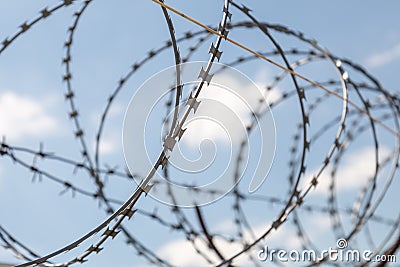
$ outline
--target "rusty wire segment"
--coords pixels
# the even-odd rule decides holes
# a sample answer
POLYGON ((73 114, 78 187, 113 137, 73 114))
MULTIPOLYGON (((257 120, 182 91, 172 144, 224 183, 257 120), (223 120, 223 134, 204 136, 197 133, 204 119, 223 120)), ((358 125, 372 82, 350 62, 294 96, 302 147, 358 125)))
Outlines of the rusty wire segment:
MULTIPOLYGON (((150 266, 176 266, 170 259, 158 254, 145 240, 136 236, 134 218, 139 216, 156 224, 159 231, 172 232, 182 237, 206 266, 242 266, 263 266, 256 252, 282 229, 295 229, 291 237, 303 249, 324 250, 316 241, 306 217, 327 217, 332 237, 345 239, 356 249, 358 239, 365 240, 374 255, 395 255, 400 245, 400 213, 394 206, 391 213, 382 208, 393 198, 391 191, 398 177, 400 100, 398 95, 386 89, 364 68, 323 48, 314 40, 285 26, 260 21, 252 14, 251 9, 232 0, 221 1, 222 7, 219 25, 206 26, 168 5, 168 1, 154 0, 154 8, 158 8, 168 30, 169 39, 159 46, 144 53, 117 82, 117 86, 112 89, 100 117, 92 150, 86 132, 89 128, 81 120, 80 108, 76 101, 80 94, 73 84, 73 49, 81 19, 88 13, 94 0, 77 1, 65 0, 50 8, 43 8, 38 17, 22 24, 16 34, 5 39, 0 47, 0 59, 3 52, 12 48, 14 42, 45 19, 66 7, 76 9, 66 37, 62 79, 65 85, 65 98, 68 108, 68 117, 72 123, 72 133, 80 147, 80 158, 62 157, 62 151, 50 152, 41 143, 38 149, 14 145, 3 138, 0 145, 0 158, 14 163, 14 167, 30 172, 32 181, 48 180, 58 184, 61 194, 69 193, 93 199, 108 217, 94 228, 73 242, 40 255, 17 234, 7 230, 0 220, 0 244, 22 261, 16 266, 70 266, 80 263, 90 262, 91 258, 107 249, 107 244, 122 235, 127 245, 150 266), (279 119, 275 121, 278 129, 290 129, 291 134, 280 152, 280 160, 286 162, 286 169, 279 172, 280 182, 287 187, 277 195, 261 192, 249 193, 246 186, 242 184, 240 175, 247 146, 246 137, 238 142, 238 152, 235 156, 235 170, 231 178, 235 187, 224 196, 228 212, 218 219, 233 222, 233 231, 215 230, 213 204, 205 207, 197 206, 189 210, 181 208, 168 182, 174 179, 169 162, 170 153, 186 134, 185 124, 189 116, 201 105, 201 92, 206 90, 213 77, 212 68, 218 60, 230 68, 261 64, 274 68, 276 74, 263 85, 262 92, 267 97, 277 91, 279 96, 266 102, 264 97, 258 100, 246 129, 248 137, 254 132, 258 121, 270 110, 276 115, 290 110, 293 115, 291 128, 279 119), (165 107, 163 143, 158 157, 148 174, 131 172, 125 167, 108 167, 101 159, 100 146, 112 106, 127 84, 144 66, 153 64, 163 52, 169 53, 176 71, 175 84, 166 84, 170 89, 165 107), (360 191, 353 194, 351 203, 343 207, 342 200, 346 198, 337 182, 341 171, 348 165, 348 155, 359 141, 371 148, 373 170, 360 187, 360 191), (140 203, 158 182, 152 178, 160 168, 166 180, 168 194, 174 206, 159 204, 161 209, 168 210, 170 216, 142 208, 140 203), (181 77, 181 65, 200 55, 207 62, 199 71, 199 83, 193 88, 183 85, 181 77), (96 190, 89 189, 52 170, 46 170, 45 164, 59 164, 76 174, 84 174, 95 186, 96 190), (229 36, 236 31, 257 32, 266 48, 258 52, 229 36), (106 192, 108 180, 123 180, 131 184, 132 193, 127 199, 121 199, 117 192, 106 192), (261 231, 255 227, 253 207, 264 207, 269 216, 261 231), (183 31, 175 27, 174 20, 184 18, 200 27, 195 31, 183 31), (332 70, 328 76, 313 79, 311 68, 320 63, 332 70), (327 187, 323 203, 309 200, 322 183, 327 187), (280 42, 281 36, 295 40, 299 47, 291 48, 280 42), (334 105, 336 109, 329 112, 327 118, 320 117, 325 107, 334 105), (383 227, 385 231, 377 241, 375 230, 383 227), (56 257, 67 252, 68 261, 58 261, 56 257), (239 55, 229 52, 230 45, 244 53, 239 55), (235 14, 245 17, 245 21, 234 21, 235 14), (85 246, 85 252, 77 251, 80 245, 85 246), (209 54, 200 54, 205 46, 209 54), (183 102, 185 109, 178 108, 183 102), (322 153, 317 146, 323 147, 322 153)), ((193 194, 219 195, 218 189, 200 191, 189 184, 181 184, 189 187, 193 194)), ((310 266, 324 264, 341 265, 324 257, 305 263, 310 266)), ((358 265, 373 265, 373 262, 359 262, 358 265)), ((286 245, 283 240, 277 247, 286 245)), ((279 267, 281 262, 271 262, 279 267)), ((268 187, 268 178, 263 186, 268 187)))

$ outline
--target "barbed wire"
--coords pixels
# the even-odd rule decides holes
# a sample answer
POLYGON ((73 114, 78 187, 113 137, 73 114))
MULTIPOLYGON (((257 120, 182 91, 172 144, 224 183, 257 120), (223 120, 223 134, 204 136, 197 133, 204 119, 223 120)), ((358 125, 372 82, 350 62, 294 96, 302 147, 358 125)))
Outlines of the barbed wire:
MULTIPOLYGON (((91 0, 79 1, 65 0, 52 7, 42 9, 39 16, 22 24, 14 35, 5 38, 0 49, 0 56, 20 38, 46 18, 66 7, 76 8, 66 37, 62 79, 65 84, 65 98, 68 108, 67 116, 72 122, 72 133, 81 149, 79 158, 63 157, 61 152, 46 152, 41 142, 38 149, 14 145, 3 138, 0 148, 0 157, 10 160, 15 168, 24 169, 31 177, 32 182, 46 179, 58 184, 61 196, 70 190, 72 197, 79 195, 95 200, 108 217, 81 237, 60 249, 53 248, 51 253, 40 255, 0 224, 0 241, 4 247, 22 261, 18 266, 69 266, 90 261, 91 257, 107 248, 107 244, 122 233, 128 245, 151 266, 177 266, 172 259, 159 254, 132 230, 130 218, 140 216, 145 220, 154 222, 160 231, 173 232, 181 236, 207 266, 243 266, 242 260, 256 266, 263 266, 253 249, 260 249, 282 229, 287 229, 290 221, 295 233, 290 237, 297 241, 302 249, 320 250, 303 215, 313 218, 313 214, 329 218, 331 232, 336 239, 345 238, 353 248, 363 249, 356 244, 362 233, 373 255, 395 255, 400 245, 399 239, 400 213, 394 210, 390 214, 381 208, 397 200, 387 200, 391 195, 397 174, 400 149, 399 138, 399 99, 397 94, 383 88, 379 82, 361 66, 333 54, 305 35, 281 25, 261 22, 253 16, 250 8, 230 0, 224 0, 221 17, 217 27, 208 26, 181 12, 161 0, 152 0, 161 10, 170 38, 160 46, 145 53, 143 58, 132 64, 127 73, 121 76, 108 98, 95 131, 94 148, 92 153, 86 134, 88 126, 83 123, 77 99, 82 91, 78 91, 73 83, 73 47, 77 38, 76 34, 83 17, 90 12, 91 0), (233 161, 235 166, 231 178, 233 186, 229 192, 213 189, 198 188, 189 183, 176 183, 194 195, 224 195, 227 212, 216 217, 233 223, 234 231, 215 230, 214 205, 204 206, 194 203, 191 209, 181 207, 176 194, 171 186, 175 173, 171 168, 170 157, 174 149, 187 134, 185 128, 191 116, 202 104, 201 92, 212 83, 213 76, 229 68, 252 64, 257 66, 266 62, 273 65, 278 74, 263 83, 262 94, 249 114, 244 137, 235 144, 238 150, 233 161), (147 175, 127 167, 108 167, 101 157, 100 147, 111 108, 122 91, 144 65, 153 63, 167 49, 172 50, 172 64, 175 70, 174 84, 169 84, 168 99, 164 102, 166 115, 162 120, 163 131, 161 152, 147 175), (299 117, 293 117, 294 135, 286 141, 287 150, 279 153, 288 167, 278 175, 286 178, 287 190, 279 192, 279 197, 264 192, 251 194, 242 183, 241 174, 245 164, 249 136, 256 131, 260 120, 270 111, 277 115, 286 107, 283 113, 289 111, 299 117), (367 176, 351 205, 342 206, 343 193, 338 185, 339 174, 349 163, 348 155, 360 139, 365 141, 364 147, 372 147, 372 173, 367 176), (143 195, 147 196, 158 184, 164 184, 172 206, 158 204, 158 208, 168 210, 170 216, 143 208, 138 201, 143 195), (202 50, 207 43, 209 58, 199 72, 199 81, 194 87, 183 83, 182 74, 185 70, 185 63, 190 62, 195 55, 205 58, 202 50), (264 51, 257 51, 229 37, 231 33, 241 29, 263 35, 268 45, 264 51), (115 178, 129 183, 134 190, 128 198, 122 200, 116 192, 106 192, 107 186, 115 178), (312 79, 306 68, 318 64, 325 64, 335 71, 324 78, 312 79), (254 225, 254 207, 269 207, 269 222, 263 223, 261 232, 254 225), (181 31, 174 26, 173 13, 202 28, 196 31, 181 31), (325 205, 308 200, 318 188, 326 189, 325 205), (280 35, 295 39, 299 47, 288 49, 278 41, 280 35), (81 185, 77 178, 87 177, 96 189, 81 185), (74 254, 65 261, 55 263, 56 257, 66 252, 74 254), (338 112, 331 110, 321 119, 325 107, 333 104, 338 108, 338 112), (245 17, 247 21, 233 22, 234 11, 245 17), (61 164, 62 172, 47 169, 52 164, 61 164), (375 238, 381 226, 387 229, 380 239, 375 238), (239 48, 239 56, 230 52, 230 44, 239 48), (160 167, 165 180, 154 179, 160 167), (89 243, 84 252, 79 252, 77 247, 89 243), (225 64, 216 71, 216 60, 225 64), (267 101, 267 97, 277 92, 278 96, 267 101), (318 146, 328 146, 325 154, 318 146), (390 142, 382 130, 394 139, 390 142), (67 169, 72 172, 71 176, 64 175, 67 169), (382 154, 389 145, 389 152, 382 154), (325 188, 320 186, 326 181, 325 188)), ((325 257, 307 263, 311 266, 325 263, 341 266, 325 257)), ((289 130, 290 126, 284 121, 276 120, 276 127, 289 130)), ((370 265, 372 262, 361 262, 359 266, 370 265)), ((276 265, 283 265, 277 260, 270 262, 276 265)), ((277 246, 284 247, 284 240, 277 246)))

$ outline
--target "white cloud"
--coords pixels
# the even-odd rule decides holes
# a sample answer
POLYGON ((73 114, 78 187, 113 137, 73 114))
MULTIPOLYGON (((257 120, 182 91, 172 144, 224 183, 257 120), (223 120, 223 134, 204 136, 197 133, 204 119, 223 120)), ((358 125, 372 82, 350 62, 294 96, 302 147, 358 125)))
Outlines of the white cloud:
MULTIPOLYGON (((99 144, 99 150, 100 154, 105 155, 114 153, 116 150, 116 146, 114 142, 110 140, 102 138, 99 144)), ((95 144, 94 145, 95 147, 95 144)))
POLYGON ((390 63, 400 58, 400 43, 390 49, 373 55, 367 58, 366 63, 367 66, 372 68, 376 68, 390 63))
POLYGON ((159 250, 157 251, 157 255, 168 260, 171 264, 184 267, 185 266, 200 266, 204 263, 204 259, 196 253, 192 247, 189 242, 184 239, 179 239, 168 243, 159 250))
MULTIPOLYGON (((1 258, 0 266, 2 266, 1 263, 5 264, 5 262, 11 262, 15 260, 15 256, 8 250, 6 249, 2 246, 0 246, 0 260, 1 258)), ((14 266, 10 264, 9 266, 14 266)))
MULTIPOLYGON (((374 173, 375 169, 375 149, 372 147, 367 147, 348 154, 342 160, 342 164, 337 173, 336 180, 337 190, 348 191, 365 185, 374 173)), ((169 243, 159 250, 160 253, 174 264, 180 266, 201 266, 205 265, 201 257, 195 252, 190 243, 183 239, 179 239, 169 243)), ((286 227, 290 224, 289 223, 272 232, 261 245, 266 244, 271 248, 301 249, 301 242, 296 236, 293 229, 286 227)), ((326 231, 330 226, 330 217, 321 214, 312 218, 305 218, 304 222, 307 229, 314 229, 309 233, 312 240, 318 240, 326 231)), ((228 256, 232 256, 243 248, 238 244, 228 244, 216 238, 215 243, 223 255, 228 256)), ((228 220, 223 220, 212 228, 213 232, 218 232, 228 234, 235 233, 236 227, 232 221, 228 220)), ((316 192, 319 194, 326 194, 330 181, 330 174, 331 168, 327 168, 320 178, 316 192)), ((273 221, 267 221, 253 226, 252 231, 257 238, 266 231, 273 221)), ((197 243, 202 250, 205 251, 210 258, 219 262, 213 253, 202 243, 197 243)), ((389 149, 382 147, 379 151, 379 158, 382 162, 390 153, 389 149)), ((249 243, 255 239, 248 231, 244 231, 243 238, 249 243)), ((312 178, 312 174, 319 170, 314 170, 307 175, 306 186, 312 178)), ((242 258, 239 265, 248 266, 246 258, 242 258)), ((255 254, 258 247, 253 250, 255 254)))
POLYGON ((121 103, 120 102, 116 102, 114 101, 111 106, 108 112, 108 117, 114 118, 115 117, 121 115, 123 115, 125 110, 125 106, 121 103))
MULTIPOLYGON (((173 265, 183 267, 199 267, 208 265, 204 258, 197 253, 190 242, 185 239, 178 239, 168 243, 159 250, 158 249, 157 254, 162 258, 164 258, 168 261, 173 265)), ((237 244, 228 243, 216 237, 214 240, 215 245, 219 250, 225 257, 231 256, 242 249, 242 245, 235 243, 237 244)), ((215 254, 207 245, 205 242, 196 242, 197 247, 215 263, 220 262, 220 260, 215 254)), ((247 257, 241 257, 234 263, 243 266, 247 266, 249 263, 247 257)))
MULTIPOLYGON (((368 147, 353 153, 342 159, 342 164, 338 169, 335 178, 336 191, 347 191, 360 188, 365 185, 375 172, 375 149, 371 147, 368 147)), ((318 179, 318 185, 315 191, 318 194, 325 194, 328 190, 331 180, 330 174, 332 170, 332 167, 327 167, 318 179)), ((384 159, 388 156, 390 151, 386 148, 382 147, 379 151, 379 158, 381 162, 384 159)), ((314 170, 307 173, 304 185, 308 186, 313 177, 319 170, 314 170)))
MULTIPOLYGON (((271 75, 270 71, 267 69, 260 69, 256 75, 255 82, 258 87, 261 88, 265 88, 266 85, 271 84, 271 81, 275 80, 274 79, 271 75)), ((281 98, 282 94, 279 88, 275 87, 269 90, 263 90, 264 96, 268 103, 270 104, 275 102, 281 98)))
MULTIPOLYGON (((274 103, 278 100, 281 99, 282 95, 281 91, 277 88, 273 88, 273 89, 266 91, 265 91, 264 95, 266 99, 269 104, 274 103)), ((257 85, 260 87, 263 85, 259 84, 257 85)))
POLYGON ((246 127, 251 121, 251 113, 258 111, 260 97, 270 102, 275 101, 280 98, 281 94, 277 88, 264 93, 262 89, 265 85, 262 80, 254 83, 246 79, 228 74, 220 74, 213 78, 214 84, 204 88, 200 95, 199 99, 201 103, 194 116, 190 117, 187 126, 187 131, 182 141, 188 144, 198 144, 199 140, 208 139, 221 142, 230 143, 230 142, 237 143, 246 135, 246 127))
MULTIPOLYGON (((111 122, 112 119, 117 119, 122 116, 124 115, 125 109, 126 108, 123 103, 114 101, 110 107, 107 113, 106 121, 107 121, 106 125, 111 122)), ((90 123, 94 125, 92 126, 96 128, 99 126, 100 121, 104 111, 103 108, 105 107, 101 107, 99 110, 95 110, 91 112, 89 117, 90 119, 90 123)))
MULTIPOLYGON (((300 247, 300 242, 298 238, 293 234, 295 233, 290 231, 283 226, 277 229, 272 231, 270 235, 266 237, 266 240, 265 240, 269 247, 275 247, 291 249, 295 249, 300 247)), ((271 226, 272 222, 273 221, 266 222, 252 228, 252 233, 257 237, 258 237, 265 233, 267 229, 271 226)), ((244 236, 248 242, 252 242, 254 240, 250 234, 247 230, 244 234, 244 236)))
MULTIPOLYGON (((177 239, 166 244, 160 249, 157 251, 157 255, 169 261, 173 265, 184 267, 195 267, 208 265, 207 263, 194 249, 191 243, 185 239, 177 239)), ((300 248, 300 242, 293 234, 282 227, 277 230, 272 232, 270 236, 267 238, 269 247, 278 246, 281 248, 286 247, 291 249, 300 248)), ((242 245, 238 243, 229 243, 216 236, 213 241, 220 252, 226 257, 230 257, 243 249, 242 245)), ((215 254, 207 245, 204 241, 196 241, 197 247, 214 262, 220 262, 220 259, 215 254)), ((254 258, 260 246, 256 246, 247 253, 235 260, 234 265, 243 266, 250 266, 250 261, 247 254, 251 254, 254 258)), ((266 222, 252 228, 252 232, 258 237, 266 231, 267 227, 271 225, 271 222, 266 222)), ((249 243, 254 241, 251 234, 247 231, 244 231, 243 238, 249 243)), ((222 223, 217 226, 217 227, 221 227, 222 223)))
POLYGON ((10 91, 5 91, 0 94, 0 135, 5 135, 10 140, 15 141, 23 138, 35 136, 48 136, 56 133, 59 127, 55 118, 51 117, 52 112, 48 110, 46 103, 43 103, 37 100, 26 96, 22 96, 10 91))
POLYGON ((233 220, 227 219, 228 220, 224 220, 216 224, 213 228, 213 229, 215 232, 219 232, 229 234, 233 234, 237 230, 236 225, 233 220))

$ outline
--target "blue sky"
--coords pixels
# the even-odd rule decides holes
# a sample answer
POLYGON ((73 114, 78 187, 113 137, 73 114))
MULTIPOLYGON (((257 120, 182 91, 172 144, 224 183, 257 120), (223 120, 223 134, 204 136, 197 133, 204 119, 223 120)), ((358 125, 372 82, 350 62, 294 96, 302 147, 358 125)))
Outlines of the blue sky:
MULTIPOLYGON (((80 147, 72 133, 72 122, 67 118, 68 107, 64 97, 66 87, 61 78, 64 72, 61 60, 65 53, 64 43, 73 13, 80 5, 78 0, 75 5, 59 11, 37 25, 13 43, 0 57, 0 135, 5 135, 7 142, 13 145, 39 149, 39 143, 43 142, 45 150, 73 159, 81 159, 80 147)), ((85 127, 89 150, 94 151, 94 139, 100 115, 110 93, 117 85, 120 78, 129 71, 132 64, 142 59, 149 50, 162 46, 169 37, 161 9, 151 1, 136 2, 125 0, 116 2, 96 0, 91 5, 79 25, 73 49, 73 83, 82 123, 85 127)), ((315 39, 334 54, 364 65, 390 92, 397 92, 400 84, 396 72, 400 67, 400 36, 398 11, 400 2, 393 0, 383 2, 373 1, 287 1, 271 2, 241 1, 252 9, 255 17, 262 21, 281 24, 305 33, 307 37, 315 39)), ((9 158, 0 158, 0 224, 40 254, 46 254, 76 239, 106 218, 106 214, 96 201, 80 195, 71 198, 70 192, 59 196, 63 188, 44 178, 42 182, 32 183, 32 175, 22 168, 12 164, 9 158)), ((173 64, 172 50, 166 50, 156 60, 144 65, 128 83, 116 100, 107 122, 101 149, 101 165, 125 167, 122 149, 122 123, 129 100, 140 85, 154 74, 173 64)), ((143 216, 138 216, 125 224, 141 241, 165 258, 179 266, 205 266, 204 262, 199 262, 190 244, 184 241, 184 236, 163 227, 143 216)), ((298 117, 289 115, 283 108, 276 111, 277 143, 276 161, 267 185, 258 193, 284 198, 288 190, 286 176, 279 175, 286 170, 289 147, 298 117)), ((43 7, 54 5, 53 1, 28 1, 16 0, 0 2, 0 40, 12 35, 22 23, 35 17, 43 7)), ((146 266, 146 261, 136 256, 134 249, 125 245, 123 236, 118 236, 114 241, 108 242, 103 252, 90 258, 86 266, 146 266)), ((345 158, 351 162, 342 166, 342 176, 366 177, 370 174, 373 155, 370 139, 366 136, 360 139, 345 158)), ((217 25, 220 19, 222 2, 210 0, 194 1, 181 0, 167 3, 207 25, 217 25)), ((232 199, 228 198, 206 207, 209 223, 215 231, 234 234, 232 199), (223 215, 219 210, 227 211, 223 215)), ((301 213, 305 225, 316 231, 311 234, 319 249, 334 244, 334 234, 324 235, 329 230, 327 215, 301 213)), ((256 232, 260 233, 276 214, 280 207, 268 206, 263 203, 246 202, 249 219, 256 232)), ((72 167, 49 161, 40 161, 41 167, 93 192, 95 187, 82 170, 74 175, 72 167)), ((261 62, 237 67, 261 87, 280 71, 265 63, 261 62)), ((270 50, 272 45, 255 31, 232 31, 231 37, 256 50, 270 50)), ((114 198, 124 200, 134 189, 134 184, 118 178, 109 178, 106 192, 114 198)), ((155 210, 168 221, 175 222, 175 217, 167 207, 148 197, 140 200, 139 207, 150 212, 155 210)), ((344 180, 339 186, 344 207, 350 205, 359 191, 358 184, 344 180)), ((293 226, 270 237, 274 246, 297 247, 298 243, 292 238, 293 226)), ((383 216, 393 218, 399 213, 391 214, 392 205, 400 200, 397 193, 400 184, 396 180, 381 211, 383 216)), ((178 37, 190 30, 200 30, 196 26, 171 13, 178 37)), ((319 158, 326 151, 328 138, 321 141, 310 157, 310 173, 317 168, 319 158)), ((222 48, 225 52, 221 62, 226 63, 238 56, 248 54, 224 42, 222 48)), ((316 120, 321 122, 332 117, 338 102, 331 100, 322 110, 316 120)), ((393 147, 393 137, 381 131, 383 158, 393 147)), ((310 203, 326 203, 326 192, 321 189, 310 197, 310 203)), ((295 40, 276 34, 283 47, 289 49, 300 44, 295 40)), ((211 39, 193 56, 193 60, 208 60, 207 50, 211 39)), ((0 247, 0 261, 17 263, 13 255, 0 247)), ((370 226, 376 239, 385 233, 385 228, 378 224, 370 226)), ((308 69, 318 77, 331 77, 323 65, 320 69, 308 69)), ((163 126, 154 124, 148 131, 157 139, 163 126)), ((150 152, 159 153, 161 141, 150 141, 150 152)), ((187 141, 185 149, 195 157, 198 151, 190 148, 198 146, 187 141)), ((246 18, 235 10, 232 21, 239 22, 246 18)), ((240 247, 230 247, 222 242, 230 255, 240 247)), ((74 253, 60 256, 61 261, 73 257, 74 253)), ((185 54, 190 42, 184 42, 181 49, 185 54)), ((148 170, 138 166, 138 173, 143 176, 148 170)), ((32 157, 21 153, 21 157, 29 163, 32 157)), ((365 247, 365 241, 361 236, 358 246, 365 247)), ((297 103, 288 101, 288 110, 297 103)), ((186 210, 189 218, 193 218, 193 212, 186 210)), ((161 122, 164 113, 154 120, 161 122)), ((285 90, 286 83, 282 83, 280 89, 285 90)), ((85 242, 80 251, 90 244, 85 242)))

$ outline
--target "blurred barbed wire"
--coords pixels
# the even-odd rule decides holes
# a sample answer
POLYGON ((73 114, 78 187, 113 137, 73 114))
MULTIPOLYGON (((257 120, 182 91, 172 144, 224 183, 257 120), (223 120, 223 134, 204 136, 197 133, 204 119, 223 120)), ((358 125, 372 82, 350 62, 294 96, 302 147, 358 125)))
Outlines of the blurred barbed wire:
MULTIPOLYGON (((207 26, 173 8, 160 0, 153 0, 155 8, 161 8, 170 38, 157 47, 146 52, 141 59, 132 64, 127 73, 120 78, 104 106, 96 132, 93 152, 86 132, 89 126, 82 122, 78 101, 79 92, 74 85, 72 63, 74 58, 73 49, 80 20, 89 12, 92 1, 64 0, 53 6, 42 9, 37 17, 23 23, 15 34, 5 39, 0 47, 0 56, 12 47, 15 42, 49 16, 54 16, 66 7, 75 8, 72 24, 68 28, 64 55, 62 59, 64 71, 62 78, 65 84, 65 99, 69 109, 67 115, 72 123, 72 132, 80 147, 80 157, 70 158, 62 156, 62 151, 52 152, 45 150, 45 140, 38 148, 16 146, 3 137, 0 149, 1 159, 12 161, 14 168, 24 169, 30 173, 32 181, 50 180, 58 185, 60 194, 71 193, 93 199, 109 217, 79 239, 45 255, 38 254, 24 242, 24 238, 0 225, 0 239, 3 246, 21 260, 20 266, 69 266, 90 261, 91 257, 107 249, 107 243, 122 234, 128 245, 151 266, 176 266, 145 241, 137 237, 133 220, 137 216, 156 223, 157 231, 174 232, 185 239, 185 243, 204 261, 203 265, 218 266, 262 266, 253 249, 262 249, 278 231, 292 227, 295 233, 289 237, 297 242, 300 248, 320 251, 330 244, 314 242, 310 221, 321 216, 329 219, 332 236, 346 239, 353 248, 364 248, 355 242, 363 236, 374 255, 393 255, 398 253, 400 213, 396 208, 396 178, 398 174, 399 142, 399 96, 383 87, 365 68, 347 59, 334 55, 304 34, 284 26, 260 21, 252 15, 251 9, 231 0, 224 0, 219 26, 207 26), (188 115, 201 104, 201 93, 212 81, 212 68, 216 60, 230 67, 266 64, 273 66, 277 74, 261 86, 264 96, 277 95, 266 102, 264 97, 258 100, 246 128, 247 136, 236 144, 239 152, 235 156, 235 170, 232 174, 233 189, 224 196, 226 213, 216 215, 221 208, 214 205, 196 206, 190 209, 182 208, 177 201, 173 189, 169 188, 167 192, 174 206, 159 204, 158 209, 170 210, 170 213, 151 211, 141 206, 138 200, 149 193, 155 185, 175 179, 170 167, 168 154, 186 133, 184 127, 188 115), (110 167, 101 160, 100 146, 111 109, 120 93, 144 65, 157 64, 157 57, 166 50, 172 50, 175 59, 170 63, 176 67, 176 84, 171 86, 165 106, 164 131, 164 146, 148 175, 129 171, 127 167, 110 167), (287 189, 280 188, 277 196, 269 195, 265 189, 251 194, 242 182, 240 175, 246 153, 247 139, 257 127, 257 123, 269 111, 273 111, 278 131, 291 132, 279 147, 276 160, 287 163, 287 167, 279 169, 280 185, 286 183, 287 189), (354 144, 359 144, 363 147, 372 147, 372 172, 358 186, 360 190, 344 194, 337 181, 342 170, 351 167, 357 168, 355 159, 348 156, 354 144), (206 46, 210 46, 209 55, 201 54, 202 59, 209 57, 206 66, 200 70, 199 81, 189 96, 186 85, 181 82, 182 63, 191 62, 193 55, 206 46), (266 42, 265 50, 256 51, 229 37, 237 31, 255 31, 266 42), (47 168, 48 164, 61 164, 63 170, 71 169, 74 175, 84 173, 96 186, 95 190, 88 189, 64 174, 47 168), (122 200, 116 191, 107 191, 107 185, 116 178, 127 181, 132 187, 131 197, 122 200), (172 15, 176 14, 199 26, 197 31, 183 31, 174 27, 172 15), (259 215, 252 214, 258 208, 268 215, 268 223, 263 223, 261 229, 255 229, 254 222, 259 215), (233 223, 233 230, 216 230, 214 216, 233 223), (325 202, 313 200, 313 194, 322 183, 326 185, 325 202), (295 40, 299 47, 286 49, 275 35, 295 40), (229 46, 236 47, 246 54, 238 56, 223 49, 229 46), (165 181, 151 179, 160 167, 165 181), (68 251, 68 261, 57 262, 56 257, 68 251), (323 65, 330 67, 329 75, 319 75, 323 65), (342 199, 352 199, 352 205, 342 206, 342 199), (292 114, 291 120, 280 119, 286 112, 292 114), (234 19, 236 14, 247 18, 241 22, 234 19), (178 106, 183 103, 188 105, 182 114, 178 106), (394 205, 389 211, 381 207, 386 205, 394 205), (83 252, 77 249, 82 244, 86 244, 83 252)), ((225 194, 217 189, 211 190, 199 189, 188 183, 180 185, 188 187, 192 194, 214 195, 225 194)), ((330 262, 327 256, 305 263, 310 266, 319 264, 340 265, 344 263, 330 262)), ((375 264, 372 262, 352 262, 350 266, 375 264)), ((287 240, 281 239, 276 248, 286 246, 287 240)), ((263 186, 268 187, 271 180, 267 180, 263 186)), ((181 252, 177 251, 175 257, 179 257, 181 252)), ((283 265, 277 261, 270 264, 283 265)))

